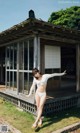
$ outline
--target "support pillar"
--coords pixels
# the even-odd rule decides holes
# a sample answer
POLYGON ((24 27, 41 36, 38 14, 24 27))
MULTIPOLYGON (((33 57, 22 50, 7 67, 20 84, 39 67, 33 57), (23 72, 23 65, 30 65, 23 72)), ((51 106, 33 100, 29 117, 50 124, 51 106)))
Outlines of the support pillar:
POLYGON ((76 47, 76 91, 79 92, 80 92, 80 45, 79 43, 76 47))
POLYGON ((4 69, 3 65, 4 61, 3 50, 3 48, 0 54, 0 69, 1 67, 0 72, 0 82, 3 83, 4 83, 4 69))
POLYGON ((19 95, 19 42, 17 45, 17 95, 19 95))
POLYGON ((35 36, 34 41, 34 68, 37 67, 40 71, 40 38, 37 36, 35 36))

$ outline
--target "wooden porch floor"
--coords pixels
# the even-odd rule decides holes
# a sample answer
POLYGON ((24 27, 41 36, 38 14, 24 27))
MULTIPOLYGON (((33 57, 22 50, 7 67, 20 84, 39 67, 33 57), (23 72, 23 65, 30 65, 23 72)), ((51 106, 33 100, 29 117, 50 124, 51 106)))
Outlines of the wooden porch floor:
MULTIPOLYGON (((6 89, 5 86, 6 85, 0 85, 0 92, 4 92, 2 93, 12 96, 16 98, 18 98, 33 104, 35 103, 35 97, 33 93, 30 97, 25 96, 27 95, 22 93, 17 94, 17 91, 14 91, 10 89, 6 89)), ((53 97, 51 96, 47 96, 47 99, 53 99, 53 97)))
MULTIPOLYGON (((45 100, 55 99, 53 98, 58 98, 62 97, 69 96, 77 94, 76 89, 74 88, 70 89, 70 88, 66 86, 66 87, 63 88, 62 86, 62 89, 54 91, 54 89, 52 93, 52 91, 48 91, 47 94, 47 99, 45 100)), ((30 97, 25 96, 27 95, 26 94, 22 94, 22 93, 17 94, 17 91, 14 91, 10 89, 6 89, 5 86, 6 85, 0 85, 0 92, 4 92, 2 93, 12 96, 16 98, 18 98, 30 103, 35 104, 35 97, 33 93, 30 97)))
MULTIPOLYGON (((62 88, 62 91, 61 89, 60 87, 60 91, 58 90, 50 92, 49 90, 46 101, 44 108, 43 115, 45 115, 53 113, 58 111, 67 109, 74 106, 78 106, 80 99, 80 93, 76 93, 74 89, 73 88, 73 92, 71 89, 71 93, 69 89, 70 88, 62 88)), ((24 110, 33 114, 36 115, 36 110, 35 99, 34 94, 32 95, 28 98, 27 99, 26 95, 21 93, 17 94, 17 91, 14 91, 10 89, 5 89, 5 86, 2 86, 1 84, 0 89, 0 97, 4 98, 4 99, 9 101, 16 105, 17 106, 18 106, 24 110)))

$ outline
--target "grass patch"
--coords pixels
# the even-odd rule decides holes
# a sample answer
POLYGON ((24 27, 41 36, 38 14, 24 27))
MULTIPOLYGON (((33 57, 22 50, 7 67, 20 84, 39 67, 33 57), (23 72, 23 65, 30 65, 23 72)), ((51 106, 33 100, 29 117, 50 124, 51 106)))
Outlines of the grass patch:
POLYGON ((56 113, 50 116, 46 116, 43 120, 43 125, 39 130, 39 128, 34 131, 31 128, 33 121, 34 123, 34 118, 32 114, 22 111, 22 112, 17 109, 16 106, 15 106, 9 102, 7 102, 2 99, 0 99, 0 118, 2 118, 9 123, 19 130, 23 133, 32 133, 36 132, 43 133, 50 133, 54 131, 69 125, 80 121, 80 108, 75 108, 67 110, 62 112, 56 113))

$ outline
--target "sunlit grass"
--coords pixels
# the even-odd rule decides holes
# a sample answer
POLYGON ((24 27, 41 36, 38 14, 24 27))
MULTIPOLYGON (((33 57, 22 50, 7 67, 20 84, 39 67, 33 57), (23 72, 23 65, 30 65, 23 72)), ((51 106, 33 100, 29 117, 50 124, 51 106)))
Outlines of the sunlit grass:
POLYGON ((50 133, 56 130, 66 126, 70 125, 79 121, 80 121, 80 108, 75 108, 60 112, 55 113, 51 116, 46 116, 43 120, 43 125, 39 130, 39 128, 35 130, 35 131, 31 129, 32 123, 34 122, 34 118, 32 114, 22 111, 19 111, 16 106, 13 105, 9 102, 7 102, 2 99, 0 99, 0 118, 2 118, 10 124, 12 125, 23 133, 32 133, 36 132, 43 133, 50 133))

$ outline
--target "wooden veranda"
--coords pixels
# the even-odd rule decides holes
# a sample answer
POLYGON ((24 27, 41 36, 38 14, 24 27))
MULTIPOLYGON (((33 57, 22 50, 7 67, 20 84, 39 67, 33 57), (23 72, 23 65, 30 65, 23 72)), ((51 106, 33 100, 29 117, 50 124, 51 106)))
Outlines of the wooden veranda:
MULTIPOLYGON (((65 94, 66 94, 65 90, 63 93, 62 91, 62 95, 60 92, 57 92, 57 98, 55 93, 54 92, 55 97, 53 96, 47 96, 46 102, 44 108, 43 115, 49 115, 55 112, 61 111, 69 108, 77 106, 77 107, 79 106, 80 108, 80 93, 75 93, 73 90, 72 96, 69 92, 66 96, 65 94)), ((27 95, 20 93, 17 95, 17 92, 9 89, 5 89, 5 86, 2 86, 1 84, 0 89, 0 97, 1 97, 5 100, 9 101, 14 104, 20 108, 21 108, 25 111, 29 112, 35 115, 36 115, 36 109, 35 98, 34 94, 29 97, 29 98, 25 96, 27 95)))

